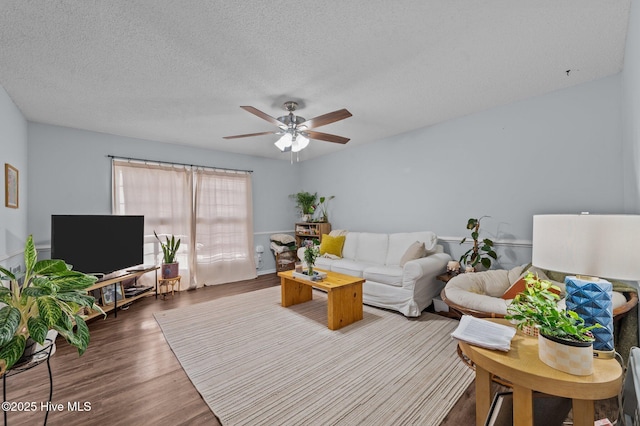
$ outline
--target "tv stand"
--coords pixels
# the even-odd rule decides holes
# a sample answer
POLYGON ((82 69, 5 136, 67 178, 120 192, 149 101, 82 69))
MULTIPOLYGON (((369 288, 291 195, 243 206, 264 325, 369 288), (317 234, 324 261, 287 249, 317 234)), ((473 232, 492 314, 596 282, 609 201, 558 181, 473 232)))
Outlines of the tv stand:
MULTIPOLYGON (((123 307, 129 305, 136 300, 147 295, 155 289, 155 297, 158 298, 158 282, 157 271, 160 266, 150 266, 136 270, 125 270, 106 275, 102 277, 95 283, 87 289, 87 293, 91 292, 95 290, 100 290, 101 298, 96 300, 96 304, 100 306, 105 313, 114 312, 114 317, 117 317, 117 311, 119 307, 123 307), (123 287, 123 281, 134 279, 136 284, 139 277, 151 271, 155 272, 155 285, 150 287, 141 287, 133 291, 126 291, 123 287)), ((91 312, 84 320, 89 320, 102 315, 99 312, 91 312)))

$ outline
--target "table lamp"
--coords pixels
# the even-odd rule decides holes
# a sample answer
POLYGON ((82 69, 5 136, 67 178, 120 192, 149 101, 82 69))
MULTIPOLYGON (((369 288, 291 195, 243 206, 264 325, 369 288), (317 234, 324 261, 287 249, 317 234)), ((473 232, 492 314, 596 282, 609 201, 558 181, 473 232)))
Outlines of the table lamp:
POLYGON ((592 215, 584 213, 577 215, 534 215, 533 224, 532 265, 543 269, 573 274, 565 278, 567 309, 577 312, 587 325, 598 323, 604 327, 593 330, 595 340, 593 344, 594 357, 614 357, 612 291, 612 283, 599 277, 621 280, 640 280, 640 257, 638 253, 637 239, 640 235, 640 215, 592 215))

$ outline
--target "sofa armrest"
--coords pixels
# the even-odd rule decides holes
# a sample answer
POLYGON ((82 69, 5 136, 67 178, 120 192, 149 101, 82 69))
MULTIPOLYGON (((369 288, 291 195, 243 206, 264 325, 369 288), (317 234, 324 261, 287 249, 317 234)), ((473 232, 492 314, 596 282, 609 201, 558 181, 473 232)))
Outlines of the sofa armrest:
POLYGON ((450 255, 443 252, 439 252, 423 258, 413 260, 406 262, 403 268, 403 287, 413 287, 417 281, 424 277, 430 278, 434 278, 445 271, 447 263, 452 259, 450 255))

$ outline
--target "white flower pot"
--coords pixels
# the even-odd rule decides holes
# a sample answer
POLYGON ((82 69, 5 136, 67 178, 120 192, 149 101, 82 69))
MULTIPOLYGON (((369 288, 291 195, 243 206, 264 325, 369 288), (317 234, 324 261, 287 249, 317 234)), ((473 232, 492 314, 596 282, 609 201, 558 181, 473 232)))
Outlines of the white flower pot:
POLYGON ((557 339, 539 334, 538 338, 539 350, 539 357, 541 361, 553 368, 574 375, 589 375, 593 373, 593 352, 592 343, 582 342, 561 341, 557 339))

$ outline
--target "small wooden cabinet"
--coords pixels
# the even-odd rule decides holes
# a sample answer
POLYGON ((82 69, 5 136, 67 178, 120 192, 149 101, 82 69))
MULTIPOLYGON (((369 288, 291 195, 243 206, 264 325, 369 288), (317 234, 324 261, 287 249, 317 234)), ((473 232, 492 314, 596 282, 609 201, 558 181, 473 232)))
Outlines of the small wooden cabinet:
POLYGON ((331 224, 326 222, 309 223, 305 222, 295 223, 295 232, 296 246, 301 248, 304 244, 304 241, 311 239, 312 240, 317 240, 317 243, 320 243, 323 234, 329 234, 331 230, 331 224))

